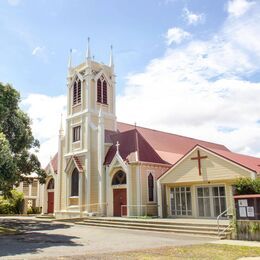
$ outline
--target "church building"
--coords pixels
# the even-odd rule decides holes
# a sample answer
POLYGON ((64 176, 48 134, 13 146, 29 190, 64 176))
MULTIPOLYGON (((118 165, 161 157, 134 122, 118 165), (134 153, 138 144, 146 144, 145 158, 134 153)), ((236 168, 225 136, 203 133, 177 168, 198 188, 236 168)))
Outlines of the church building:
POLYGON ((142 216, 202 218, 216 218, 220 213, 233 208, 233 185, 238 178, 243 177, 258 178, 260 174, 260 159, 231 152, 228 148, 223 145, 119 122, 116 118, 116 90, 114 65, 111 47, 110 61, 109 66, 95 61, 91 58, 90 50, 88 45, 85 62, 72 68, 71 56, 68 67, 67 84, 67 110, 65 130, 60 124, 58 152, 46 168, 48 175, 43 191, 44 202, 43 213, 54 213, 56 218, 65 218, 91 216, 142 216))

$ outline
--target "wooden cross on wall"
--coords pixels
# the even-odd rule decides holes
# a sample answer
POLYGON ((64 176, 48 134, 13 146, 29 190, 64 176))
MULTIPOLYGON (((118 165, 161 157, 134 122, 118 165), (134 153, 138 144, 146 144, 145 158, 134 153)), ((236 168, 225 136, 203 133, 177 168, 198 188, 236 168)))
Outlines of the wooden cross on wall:
POLYGON ((209 158, 206 156, 202 156, 201 157, 200 152, 198 149, 197 153, 197 157, 192 157, 191 160, 198 160, 198 166, 199 172, 199 176, 201 176, 201 160, 204 159, 209 158))

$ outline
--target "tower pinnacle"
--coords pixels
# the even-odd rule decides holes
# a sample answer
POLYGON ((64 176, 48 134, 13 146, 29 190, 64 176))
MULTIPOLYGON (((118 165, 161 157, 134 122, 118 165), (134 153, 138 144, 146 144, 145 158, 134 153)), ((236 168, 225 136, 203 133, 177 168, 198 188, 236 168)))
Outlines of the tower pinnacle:
POLYGON ((111 44, 110 49, 110 61, 109 66, 112 67, 114 66, 113 55, 113 47, 111 44))
POLYGON ((86 60, 91 60, 91 56, 90 43, 90 37, 88 37, 87 48, 86 56, 86 60))
POLYGON ((60 124, 59 135, 62 136, 64 135, 63 122, 63 116, 61 113, 61 119, 60 124))
POLYGON ((71 69, 72 65, 72 49, 70 49, 69 57, 68 64, 68 69, 71 69))

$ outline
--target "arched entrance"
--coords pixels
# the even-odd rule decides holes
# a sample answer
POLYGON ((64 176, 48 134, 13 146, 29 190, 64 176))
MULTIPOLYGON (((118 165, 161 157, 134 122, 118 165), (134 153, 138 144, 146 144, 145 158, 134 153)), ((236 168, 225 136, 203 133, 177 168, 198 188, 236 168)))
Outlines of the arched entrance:
POLYGON ((55 179, 51 178, 48 183, 47 188, 48 203, 47 206, 47 213, 50 214, 54 213, 54 184, 55 186, 54 181, 54 180, 55 179))
POLYGON ((119 171, 115 173, 112 179, 113 195, 113 215, 116 216, 126 216, 127 214, 127 206, 126 208, 127 203, 127 199, 126 186, 125 188, 126 182, 126 173, 120 170, 119 171), (121 206, 124 205, 124 207, 121 206))

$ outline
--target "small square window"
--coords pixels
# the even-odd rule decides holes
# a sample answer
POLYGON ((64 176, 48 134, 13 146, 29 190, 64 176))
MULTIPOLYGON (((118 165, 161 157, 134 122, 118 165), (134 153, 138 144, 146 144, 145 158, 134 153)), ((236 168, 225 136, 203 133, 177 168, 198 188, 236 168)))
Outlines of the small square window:
POLYGON ((76 142, 80 140, 80 136, 81 128, 80 126, 76 126, 78 127, 74 127, 73 130, 73 142, 76 142))

